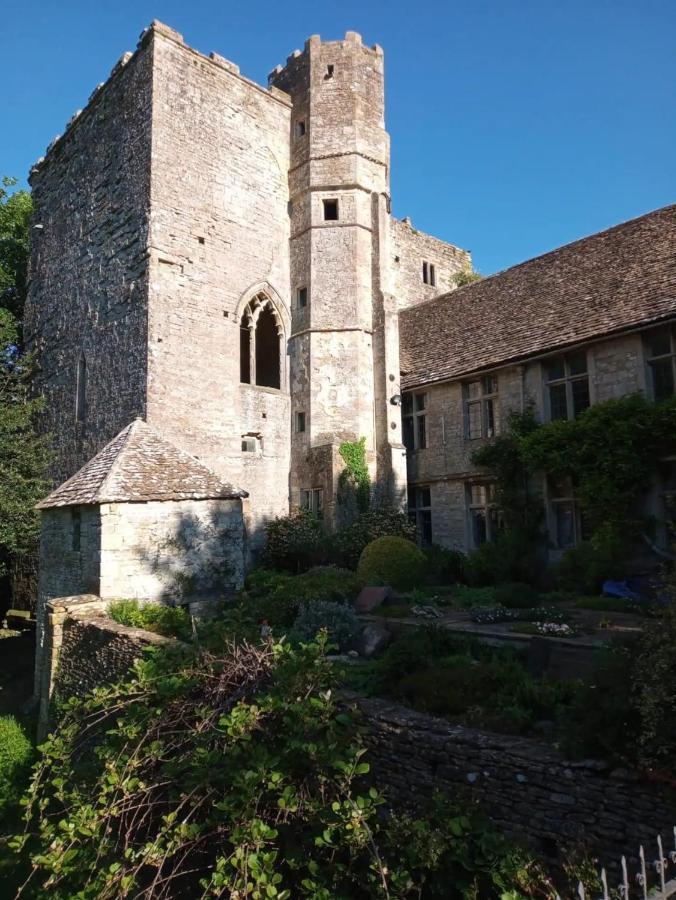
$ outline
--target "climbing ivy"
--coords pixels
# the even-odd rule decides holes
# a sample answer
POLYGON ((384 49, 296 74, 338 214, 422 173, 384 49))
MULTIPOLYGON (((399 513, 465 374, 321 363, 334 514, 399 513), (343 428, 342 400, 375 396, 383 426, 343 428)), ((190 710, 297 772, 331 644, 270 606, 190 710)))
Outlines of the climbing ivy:
POLYGON ((339 452, 346 465, 340 476, 339 485, 342 494, 349 485, 355 487, 357 507, 360 512, 368 511, 370 500, 370 476, 366 460, 365 436, 357 441, 353 442, 343 442, 339 448, 339 452))
POLYGON ((623 559, 631 543, 651 525, 640 508, 641 497, 654 478, 656 461, 676 450, 676 397, 654 405, 641 395, 635 394, 597 404, 585 411, 578 419, 538 424, 532 411, 511 416, 505 433, 473 454, 473 462, 489 470, 496 477, 498 501, 507 531, 523 531, 533 538, 543 515, 536 473, 545 474, 554 478, 570 478, 583 515, 588 536, 578 555, 591 551, 602 555, 606 571, 613 560, 623 559))

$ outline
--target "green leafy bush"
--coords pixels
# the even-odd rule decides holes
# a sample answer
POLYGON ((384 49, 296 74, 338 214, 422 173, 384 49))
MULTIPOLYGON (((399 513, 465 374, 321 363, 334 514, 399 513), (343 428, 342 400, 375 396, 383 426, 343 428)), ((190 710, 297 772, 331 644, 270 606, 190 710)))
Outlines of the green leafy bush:
POLYGON ((536 607, 540 601, 540 595, 534 588, 527 584, 523 583, 514 582, 498 585, 495 589, 495 600, 497 604, 512 609, 530 609, 536 607))
POLYGON ((353 523, 341 529, 333 536, 331 544, 331 553, 336 562, 349 568, 356 568, 361 555, 366 546, 378 538, 386 536, 394 536, 404 538, 412 542, 416 541, 416 528, 406 515, 399 510, 391 508, 379 508, 362 513, 353 523))
POLYGON ((424 578, 426 563, 426 557, 417 546, 404 538, 392 536, 386 536, 377 539, 369 544, 363 551, 358 564, 357 573, 361 582, 366 585, 387 585, 398 590, 410 590, 419 584, 424 578))
POLYGON ((495 585, 507 582, 515 582, 537 584, 541 578, 542 570, 540 555, 540 543, 532 533, 518 528, 501 533, 494 542, 483 544, 468 555, 465 567, 465 579, 468 584, 475 586, 495 585))
POLYGON ((326 539, 322 523, 314 514, 307 510, 299 509, 287 516, 278 517, 266 525, 266 541, 263 557, 266 567, 298 573, 325 562, 327 555, 326 539))
POLYGON ((453 591, 453 595, 454 603, 465 609, 471 609, 477 607, 488 606, 492 606, 496 605, 495 592, 494 586, 477 587, 472 587, 464 585, 456 585, 453 591))
POLYGON ((0 818, 2 818, 17 801, 24 788, 23 779, 27 776, 33 753, 33 746, 23 727, 12 715, 0 716, 0 818))
POLYGON ((99 689, 85 700, 72 700, 47 743, 27 798, 26 832, 13 841, 23 859, 32 862, 31 889, 35 896, 66 900, 78 896, 110 900, 128 896, 146 900, 162 897, 235 896, 328 900, 332 897, 465 900, 469 898, 554 897, 532 857, 512 845, 474 812, 444 801, 417 816, 377 815, 383 799, 371 778, 362 740, 350 710, 337 702, 333 672, 321 642, 304 646, 231 644, 220 655, 155 653, 138 664, 131 682, 99 689))
POLYGON ((446 548, 437 545, 433 545, 425 550, 428 562, 428 577, 434 583, 440 585, 451 585, 464 580, 467 558, 465 554, 459 551, 446 548))
POLYGON ((604 580, 611 578, 621 578, 626 572, 627 555, 626 545, 616 529, 605 525, 589 540, 566 552, 556 567, 555 574, 557 582, 562 589, 584 594, 599 594, 604 580))
POLYGON ((184 607, 178 606, 168 606, 150 603, 141 603, 136 600, 122 600, 111 603, 108 608, 108 614, 110 618, 122 625, 146 630, 168 637, 175 637, 182 640, 190 640, 192 633, 192 624, 190 615, 184 607))
POLYGON ((645 630, 633 670, 632 687, 632 702, 637 710, 641 725, 638 740, 639 759, 642 765, 650 769, 663 770, 673 774, 676 768, 676 608, 673 600, 660 621, 655 623, 645 630))
POLYGON ((636 744, 640 728, 640 720, 637 711, 631 703, 634 655, 629 647, 614 646, 600 651, 594 671, 582 682, 571 706, 565 717, 561 740, 564 751, 572 756, 605 758, 626 764, 636 760, 636 744))
POLYGON ((314 640, 320 630, 324 629, 327 633, 329 644, 336 647, 341 652, 352 648, 361 629, 359 620, 353 608, 347 604, 321 600, 302 605, 293 627, 293 634, 298 640, 305 641, 314 640))
POLYGON ((264 620, 273 627, 287 627, 293 624, 302 603, 321 601, 348 602, 355 598, 360 588, 359 580, 354 572, 334 566, 322 566, 313 568, 296 576, 264 569, 255 570, 247 576, 244 590, 240 595, 239 605, 248 609, 252 617, 259 623, 264 620))

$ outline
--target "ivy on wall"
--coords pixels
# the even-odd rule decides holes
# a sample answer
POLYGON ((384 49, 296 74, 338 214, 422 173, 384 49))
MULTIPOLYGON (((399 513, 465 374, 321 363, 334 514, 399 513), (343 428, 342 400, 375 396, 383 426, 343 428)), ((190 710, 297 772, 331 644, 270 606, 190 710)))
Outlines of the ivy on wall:
POLYGON ((356 495, 356 502, 359 512, 365 512, 369 509, 371 481, 366 459, 366 453, 365 436, 354 442, 343 442, 339 448, 339 452, 345 464, 345 468, 341 473, 338 486, 343 494, 348 487, 353 487, 356 495))
POLYGON ((532 412, 511 415, 505 433, 473 454, 473 463, 489 470, 496 478, 498 500, 506 531, 520 531, 534 539, 542 520, 542 503, 536 475, 545 474, 555 479, 570 479, 583 516, 588 537, 585 545, 567 555, 583 554, 590 549, 603 555, 606 571, 614 561, 622 560, 632 541, 648 528, 650 524, 640 506, 642 496, 654 480, 657 461, 676 452, 676 397, 654 405, 638 393, 594 405, 575 420, 538 424, 532 412))

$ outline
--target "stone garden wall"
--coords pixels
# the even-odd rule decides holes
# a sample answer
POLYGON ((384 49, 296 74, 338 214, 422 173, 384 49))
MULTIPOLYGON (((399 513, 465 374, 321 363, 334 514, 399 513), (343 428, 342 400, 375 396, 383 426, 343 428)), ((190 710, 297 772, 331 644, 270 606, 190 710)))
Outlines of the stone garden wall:
POLYGON ((556 749, 537 741, 465 728, 376 699, 358 700, 365 718, 372 768, 379 783, 390 788, 390 795, 403 805, 413 806, 438 788, 453 797, 463 790, 478 801, 498 826, 535 844, 549 856, 565 860, 565 848, 585 844, 605 865, 618 865, 621 854, 634 855, 642 842, 652 847, 659 832, 668 839, 676 822, 676 792, 659 783, 650 782, 625 769, 613 769, 599 760, 567 761, 556 749))

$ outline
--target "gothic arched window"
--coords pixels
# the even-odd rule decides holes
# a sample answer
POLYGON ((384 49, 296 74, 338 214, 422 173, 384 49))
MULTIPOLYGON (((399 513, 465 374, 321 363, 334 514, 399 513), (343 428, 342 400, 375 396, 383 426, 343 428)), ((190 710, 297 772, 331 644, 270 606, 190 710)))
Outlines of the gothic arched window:
POLYGON ((282 382, 281 372, 283 329, 281 321, 272 301, 263 293, 259 293, 247 304, 240 321, 240 382, 279 389, 282 382))

